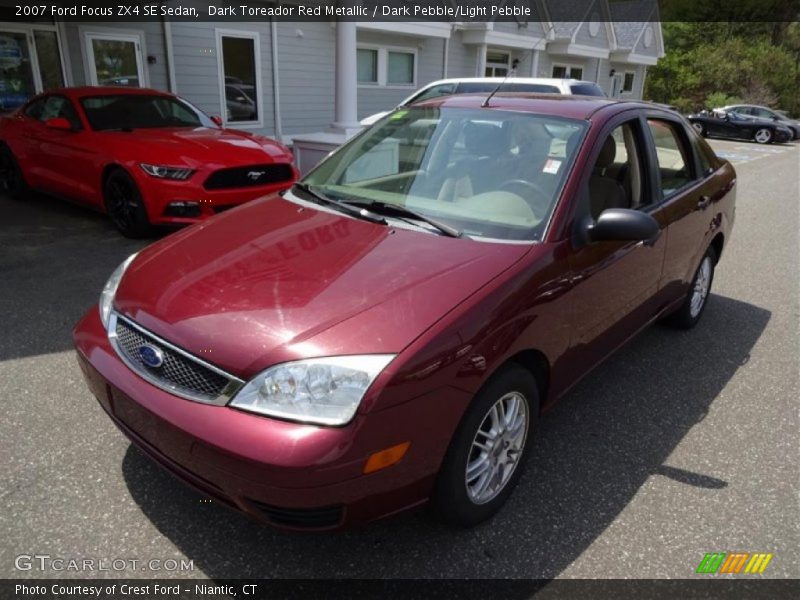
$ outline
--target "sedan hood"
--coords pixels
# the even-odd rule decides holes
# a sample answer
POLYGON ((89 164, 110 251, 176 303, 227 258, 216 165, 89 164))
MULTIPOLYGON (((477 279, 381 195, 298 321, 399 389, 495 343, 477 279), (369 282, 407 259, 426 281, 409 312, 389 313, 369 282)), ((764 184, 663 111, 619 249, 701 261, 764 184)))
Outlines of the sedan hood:
POLYGON ((244 379, 274 363, 316 356, 399 352, 454 307, 524 256, 530 247, 524 244, 485 243, 467 239, 456 239, 354 219, 327 210, 307 209, 277 195, 250 203, 171 236, 143 250, 125 274, 114 301, 117 309, 158 335, 244 379))
POLYGON ((284 160, 291 160, 291 154, 283 145, 273 140, 244 132, 222 129, 199 127, 201 128, 167 128, 137 129, 131 132, 100 132, 104 136, 113 137, 116 143, 115 148, 123 147, 135 159, 140 159, 144 154, 152 162, 156 163, 160 161, 174 165, 176 157, 180 157, 185 164, 196 167, 211 163, 216 164, 222 159, 226 166, 245 165, 284 160))

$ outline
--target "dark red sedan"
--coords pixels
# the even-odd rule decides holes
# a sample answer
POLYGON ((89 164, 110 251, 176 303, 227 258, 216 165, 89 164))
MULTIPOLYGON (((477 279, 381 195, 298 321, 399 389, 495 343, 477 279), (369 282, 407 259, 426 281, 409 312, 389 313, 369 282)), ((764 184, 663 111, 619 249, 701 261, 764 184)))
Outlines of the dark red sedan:
POLYGON ((453 96, 398 109, 338 150, 291 190, 256 201, 154 244, 126 260, 109 279, 100 299, 73 332, 80 363, 92 391, 117 426, 156 462, 217 500, 268 523, 289 528, 328 529, 376 519, 430 502, 449 521, 469 525, 490 517, 506 501, 522 471, 539 416, 597 364, 644 327, 661 318, 688 329, 703 315, 716 265, 732 232, 736 174, 677 113, 646 104, 581 97, 453 96))
POLYGON ((291 152, 277 141, 242 131, 223 129, 212 119, 189 103, 173 95, 147 89, 111 87, 87 87, 55 90, 33 99, 10 116, 0 119, 0 190, 21 198, 32 188, 80 202, 105 212, 124 236, 137 237, 149 234, 153 225, 181 225, 195 222, 252 199, 289 187, 298 178, 291 152))

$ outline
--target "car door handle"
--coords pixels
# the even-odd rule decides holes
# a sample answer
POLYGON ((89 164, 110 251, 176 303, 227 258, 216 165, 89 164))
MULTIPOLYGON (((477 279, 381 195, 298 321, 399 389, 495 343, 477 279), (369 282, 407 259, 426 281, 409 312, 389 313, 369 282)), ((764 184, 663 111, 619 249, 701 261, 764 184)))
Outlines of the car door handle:
POLYGON ((710 196, 703 195, 705 196, 701 196, 697 204, 697 209, 701 210, 705 210, 710 205, 711 201, 711 200, 710 196))

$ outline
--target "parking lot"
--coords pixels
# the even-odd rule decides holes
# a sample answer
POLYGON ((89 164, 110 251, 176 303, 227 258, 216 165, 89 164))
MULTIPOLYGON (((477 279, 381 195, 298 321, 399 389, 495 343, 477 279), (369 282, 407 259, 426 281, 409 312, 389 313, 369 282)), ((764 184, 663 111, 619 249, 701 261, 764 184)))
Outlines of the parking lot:
POLYGON ((454 530, 418 512, 341 534, 299 535, 266 529, 198 495, 148 461, 116 429, 85 387, 71 347, 70 328, 95 301, 108 275, 121 260, 144 244, 121 238, 103 216, 38 194, 19 203, 0 196, 0 385, 6 410, 0 423, 2 495, 0 577, 64 577, 83 573, 15 569, 15 558, 21 554, 97 560, 134 559, 141 562, 103 575, 139 577, 442 577, 461 578, 692 577, 705 552, 734 551, 774 553, 764 577, 800 577, 800 511, 797 494, 800 477, 799 412, 800 389, 800 145, 762 146, 744 142, 710 141, 713 147, 737 166, 738 200, 735 233, 720 262, 708 308, 700 325, 689 333, 653 326, 582 382, 543 420, 527 470, 509 504, 496 518, 472 530, 454 530), (192 570, 159 570, 144 563, 171 559, 192 561, 192 570))

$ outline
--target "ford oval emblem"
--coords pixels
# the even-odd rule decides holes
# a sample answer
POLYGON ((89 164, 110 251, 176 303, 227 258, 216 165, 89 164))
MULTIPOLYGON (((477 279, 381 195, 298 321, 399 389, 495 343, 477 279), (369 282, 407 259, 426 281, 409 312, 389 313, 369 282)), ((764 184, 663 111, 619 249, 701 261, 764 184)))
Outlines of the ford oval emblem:
POLYGON ((139 355, 143 363, 147 366, 153 368, 157 368, 163 365, 164 359, 163 352, 158 348, 148 344, 144 344, 139 349, 139 355))

